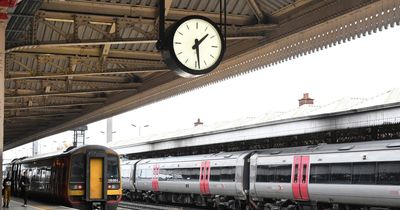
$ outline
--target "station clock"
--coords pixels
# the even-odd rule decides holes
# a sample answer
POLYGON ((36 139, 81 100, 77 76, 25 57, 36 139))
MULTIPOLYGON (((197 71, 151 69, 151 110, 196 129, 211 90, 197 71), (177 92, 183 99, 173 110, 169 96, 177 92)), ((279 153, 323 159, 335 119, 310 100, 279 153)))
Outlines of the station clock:
POLYGON ((209 73, 219 65, 223 57, 225 50, 225 41, 220 30, 219 29, 216 24, 206 17, 198 16, 187 16, 169 27, 166 34, 166 44, 162 52, 163 57, 165 62, 169 68, 177 72, 180 76, 187 77, 195 77, 209 73))

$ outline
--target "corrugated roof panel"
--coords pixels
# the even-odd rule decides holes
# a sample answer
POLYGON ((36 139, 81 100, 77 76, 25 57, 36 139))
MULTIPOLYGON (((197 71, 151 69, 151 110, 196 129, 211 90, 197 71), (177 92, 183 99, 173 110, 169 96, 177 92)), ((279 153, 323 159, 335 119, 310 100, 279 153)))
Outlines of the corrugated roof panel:
MULTIPOLYGON (((210 12, 219 13, 220 9, 220 1, 218 0, 181 0, 179 1, 173 1, 172 5, 170 5, 174 8, 192 10, 210 12)), ((249 12, 247 5, 246 7, 246 2, 242 0, 227 0, 227 10, 229 14, 233 14, 250 15, 249 12)))
POLYGON ((384 104, 395 103, 400 101, 400 88, 396 88, 398 89, 393 89, 385 92, 374 97, 370 98, 367 98, 369 99, 364 102, 366 103, 361 104, 355 108, 360 108, 364 107, 373 106, 384 104))
POLYGON ((364 103, 362 102, 366 99, 347 98, 342 98, 326 105, 321 106, 320 105, 318 109, 316 109, 309 113, 309 115, 316 115, 321 114, 338 112, 353 109, 357 104, 364 103))
POLYGON ((289 5, 290 4, 294 4, 295 1, 293 0, 261 0, 257 1, 261 9, 262 10, 267 13, 270 14, 284 7, 289 5))
POLYGON ((21 36, 25 35, 24 31, 28 31, 27 30, 30 26, 32 19, 32 17, 39 7, 41 6, 42 2, 41 0, 28 0, 30 1, 25 0, 18 3, 18 5, 15 9, 13 8, 9 8, 9 12, 13 14, 10 18, 7 25, 6 35, 7 39, 7 45, 8 47, 14 44, 16 44, 10 41, 12 40, 21 40, 21 36), (23 16, 18 16, 18 15, 22 15, 23 16))

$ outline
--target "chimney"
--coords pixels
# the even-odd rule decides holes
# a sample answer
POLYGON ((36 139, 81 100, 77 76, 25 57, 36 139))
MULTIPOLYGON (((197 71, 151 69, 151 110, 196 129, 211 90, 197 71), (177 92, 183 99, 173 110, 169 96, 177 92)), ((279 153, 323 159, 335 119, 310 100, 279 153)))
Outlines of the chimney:
POLYGON ((196 122, 194 124, 195 128, 196 127, 200 125, 203 125, 203 122, 200 121, 200 118, 198 118, 196 122))
POLYGON ((303 98, 299 99, 299 106, 301 106, 305 104, 313 104, 314 99, 310 98, 309 97, 309 93, 304 93, 303 96, 303 98))

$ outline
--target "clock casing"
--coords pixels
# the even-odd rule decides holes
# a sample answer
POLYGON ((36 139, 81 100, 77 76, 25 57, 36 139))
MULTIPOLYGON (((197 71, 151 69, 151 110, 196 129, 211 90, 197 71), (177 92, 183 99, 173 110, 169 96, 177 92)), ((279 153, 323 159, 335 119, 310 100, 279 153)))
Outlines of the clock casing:
POLYGON ((176 22, 167 29, 165 41, 163 46, 162 55, 165 62, 170 69, 175 71, 179 75, 183 77, 197 77, 208 73, 215 69, 221 62, 226 48, 226 44, 221 32, 216 24, 206 17, 195 15, 197 16, 188 16, 176 22))

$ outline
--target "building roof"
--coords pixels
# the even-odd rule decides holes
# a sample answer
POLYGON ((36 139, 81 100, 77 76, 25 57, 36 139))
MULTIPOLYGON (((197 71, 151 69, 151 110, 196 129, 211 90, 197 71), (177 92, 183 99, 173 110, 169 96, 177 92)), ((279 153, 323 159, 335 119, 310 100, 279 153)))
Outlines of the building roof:
POLYGON ((145 136, 113 142, 108 146, 115 148, 122 147, 134 144, 139 144, 166 141, 171 139, 188 138, 199 136, 206 136, 213 133, 222 133, 234 130, 241 130, 247 128, 258 127, 264 125, 273 125, 289 123, 293 122, 296 119, 308 117, 309 118, 315 117, 322 118, 325 116, 330 116, 348 111, 364 109, 371 107, 374 107, 400 103, 400 88, 398 89, 393 89, 382 93, 378 95, 367 98, 341 98, 325 105, 314 105, 306 104, 291 110, 284 112, 279 112, 267 113, 263 115, 254 117, 245 117, 230 121, 226 121, 210 124, 206 124, 187 129, 172 131, 174 132, 159 133, 152 135, 145 136))

